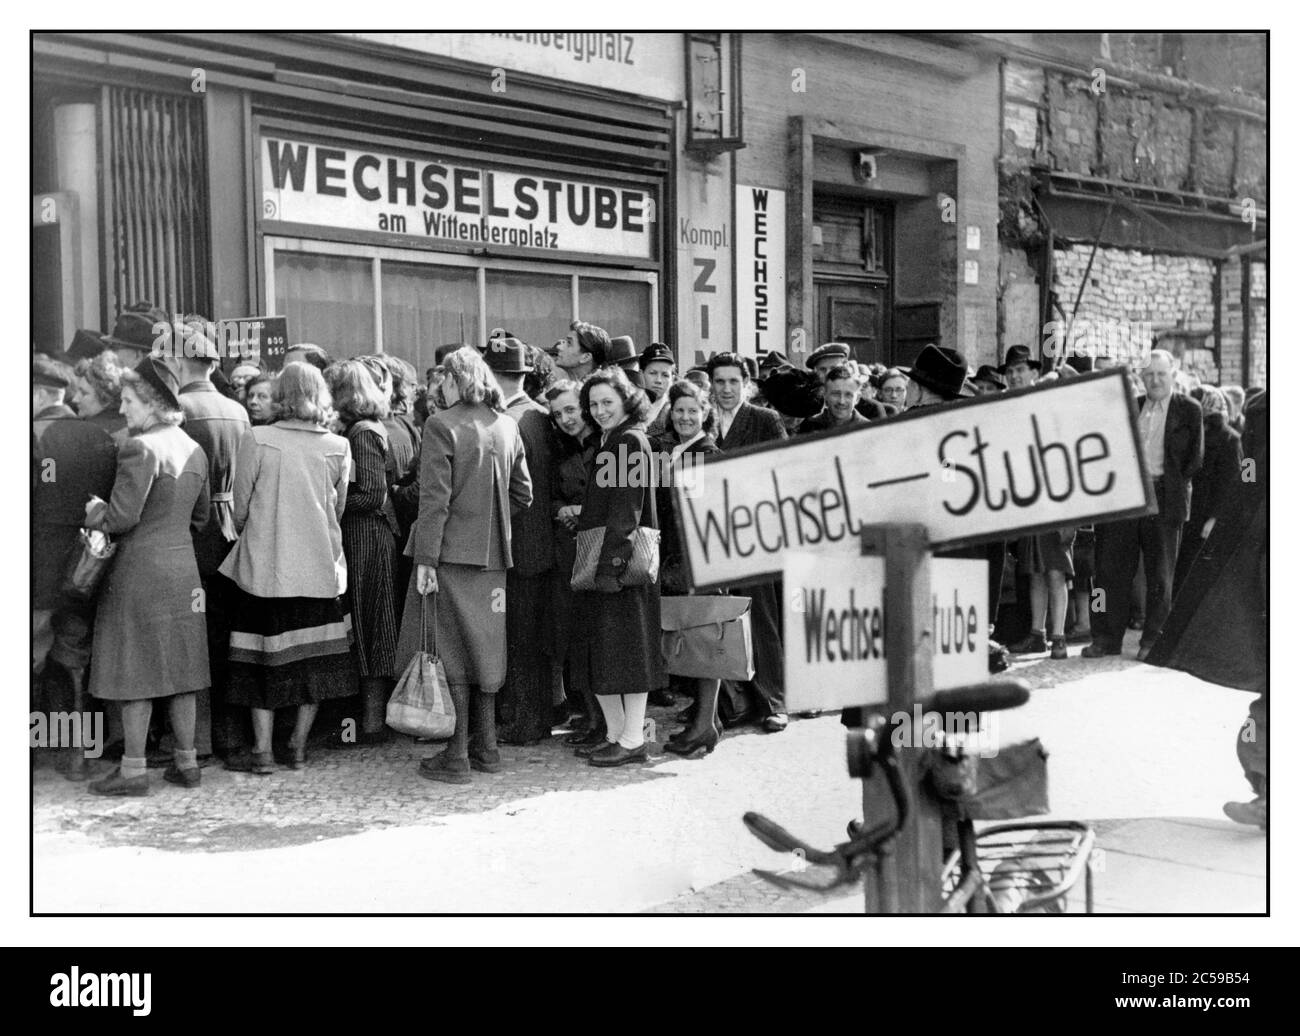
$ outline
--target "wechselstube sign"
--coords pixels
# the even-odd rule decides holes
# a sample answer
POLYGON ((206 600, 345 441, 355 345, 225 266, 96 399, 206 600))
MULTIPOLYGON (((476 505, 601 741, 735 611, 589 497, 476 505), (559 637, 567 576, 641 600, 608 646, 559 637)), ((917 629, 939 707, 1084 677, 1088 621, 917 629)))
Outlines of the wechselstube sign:
POLYGON ((1136 410, 1123 369, 1113 369, 1042 386, 940 406, 915 409, 889 420, 821 433, 707 457, 691 479, 674 488, 677 518, 694 587, 733 584, 781 573, 783 555, 790 550, 861 554, 860 530, 867 524, 902 522, 925 524, 934 547, 967 545, 1098 520, 1138 516, 1156 510, 1139 443, 1136 410))

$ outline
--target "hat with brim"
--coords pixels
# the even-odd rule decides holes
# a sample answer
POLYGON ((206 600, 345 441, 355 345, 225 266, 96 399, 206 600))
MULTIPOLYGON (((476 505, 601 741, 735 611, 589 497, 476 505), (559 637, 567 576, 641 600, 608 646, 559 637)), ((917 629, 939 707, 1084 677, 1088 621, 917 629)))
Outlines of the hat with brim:
POLYGON ((530 372, 533 368, 529 360, 528 348, 525 344, 513 337, 498 337, 489 340, 484 357, 488 368, 496 373, 507 374, 522 374, 530 372))
POLYGON ((82 329, 76 329, 73 339, 66 351, 66 355, 70 361, 75 362, 84 359, 91 359, 110 348, 106 340, 108 336, 99 332, 82 329))
POLYGON ((949 400, 971 395, 972 391, 966 384, 966 361, 958 351, 927 344, 917 357, 913 365, 906 373, 913 381, 949 400))
POLYGON ((787 364, 786 358, 780 351, 772 350, 765 354, 759 364, 759 371, 765 371, 775 370, 787 364))
POLYGON ((773 371, 762 383, 763 395, 769 405, 779 413, 792 418, 807 418, 819 413, 823 406, 822 387, 815 373, 786 366, 773 371))
POLYGON ((1037 371, 1041 370, 1041 362, 1033 358, 1028 347, 1023 345, 1010 346, 1006 354, 1004 362, 998 369, 998 373, 1005 374, 1010 369, 1017 366, 1025 366, 1032 370, 1037 371))
POLYGON ((610 345, 605 360, 605 365, 617 365, 623 367, 631 363, 635 364, 638 358, 634 340, 629 336, 619 336, 610 339, 610 345))
POLYGON ((146 356, 134 367, 134 372, 156 392, 166 406, 175 411, 179 411, 183 409, 179 399, 179 380, 175 372, 160 360, 152 356, 146 356))
POLYGON ((848 359, 851 353, 850 347, 844 343, 833 342, 824 344, 815 350, 807 357, 806 366, 810 369, 814 369, 823 359, 834 358, 841 361, 848 359))
POLYGON ((973 382, 991 385, 999 389, 1003 389, 1007 388, 1005 380, 992 365, 984 364, 979 367, 977 372, 974 377, 970 379, 973 382))
POLYGON ((143 304, 138 304, 118 314, 111 333, 102 337, 103 344, 115 350, 128 349, 151 353, 163 333, 155 330, 159 324, 164 325, 170 334, 171 326, 165 312, 157 307, 149 307, 143 304))
POLYGON ((44 352, 37 352, 33 354, 32 373, 32 379, 33 385, 58 389, 68 389, 72 382, 72 371, 63 361, 44 352))

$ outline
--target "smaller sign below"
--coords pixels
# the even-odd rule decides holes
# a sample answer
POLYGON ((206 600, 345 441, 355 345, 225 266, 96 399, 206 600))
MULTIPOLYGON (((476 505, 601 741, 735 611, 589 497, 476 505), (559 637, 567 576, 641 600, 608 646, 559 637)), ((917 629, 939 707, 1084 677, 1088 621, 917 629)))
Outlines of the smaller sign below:
POLYGON ((967 259, 964 264, 964 283, 967 285, 977 285, 979 282, 979 264, 977 260, 973 260, 967 259))
POLYGON ((287 318, 282 316, 251 316, 247 317, 223 319, 216 322, 217 344, 229 366, 233 367, 241 362, 258 363, 264 371, 281 370, 288 347, 287 318))
MULTIPOLYGON (((849 557, 791 551, 784 559, 784 639, 786 704, 790 713, 882 704, 888 702, 884 600, 885 560, 878 556, 849 557)), ((933 605, 931 635, 934 650, 933 689, 944 690, 987 680, 988 671, 987 561, 934 558, 930 561, 933 605)))

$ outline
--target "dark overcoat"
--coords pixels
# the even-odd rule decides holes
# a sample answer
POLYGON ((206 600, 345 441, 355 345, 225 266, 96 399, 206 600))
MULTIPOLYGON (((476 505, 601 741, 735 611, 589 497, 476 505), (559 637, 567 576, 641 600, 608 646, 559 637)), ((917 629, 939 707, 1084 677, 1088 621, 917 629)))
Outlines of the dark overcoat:
POLYGON ((79 544, 78 530, 84 524, 85 506, 92 494, 106 500, 112 490, 116 465, 116 444, 101 426, 81 419, 66 405, 45 408, 35 418, 33 426, 33 520, 31 547, 33 609, 52 609, 60 605, 58 590, 72 552, 79 544))
POLYGON ((179 399, 185 414, 184 432, 201 447, 208 463, 210 521, 194 536, 194 549, 200 572, 206 578, 214 574, 232 547, 236 537, 233 496, 236 462, 241 442, 251 426, 246 411, 239 403, 222 395, 210 381, 205 379, 188 384, 180 390, 179 399))
MULTIPOLYGON (((598 695, 648 693, 667 684, 660 647, 660 609, 658 585, 623 587, 614 592, 578 591, 576 609, 577 664, 584 664, 593 691, 598 695)), ((597 570, 597 580, 619 580, 626 569, 633 550, 632 539, 637 525, 658 529, 653 479, 627 477, 637 464, 649 477, 657 460, 642 427, 630 420, 615 429, 593 455, 578 525, 579 537, 585 529, 605 529, 597 570), (631 459, 640 453, 641 461, 631 459)))

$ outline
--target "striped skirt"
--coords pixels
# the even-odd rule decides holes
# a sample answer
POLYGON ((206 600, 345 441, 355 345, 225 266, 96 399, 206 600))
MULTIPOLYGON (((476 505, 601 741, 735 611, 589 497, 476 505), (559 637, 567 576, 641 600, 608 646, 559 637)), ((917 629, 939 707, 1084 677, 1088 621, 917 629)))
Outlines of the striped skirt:
POLYGON ((230 652, 226 699, 229 704, 261 709, 288 708, 357 694, 357 673, 351 650, 351 624, 338 599, 292 598, 260 598, 247 593, 232 583, 230 652))

